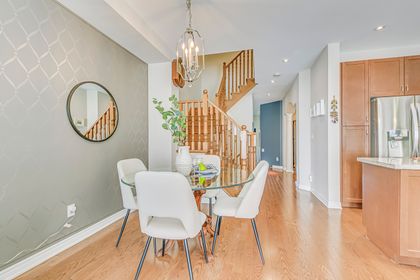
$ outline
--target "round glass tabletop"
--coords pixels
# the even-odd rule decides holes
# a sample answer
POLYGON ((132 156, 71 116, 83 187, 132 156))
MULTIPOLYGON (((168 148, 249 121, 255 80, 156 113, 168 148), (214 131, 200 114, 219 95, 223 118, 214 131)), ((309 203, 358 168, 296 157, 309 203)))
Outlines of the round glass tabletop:
MULTIPOLYGON (((252 171, 246 170, 236 167, 224 167, 216 174, 204 175, 196 172, 192 172, 187 178, 190 184, 193 191, 200 191, 216 189, 230 189, 229 193, 231 192, 240 191, 245 184, 250 182, 255 179, 252 171)), ((133 188, 135 187, 135 173, 131 173, 121 179, 122 183, 123 183, 133 188)))

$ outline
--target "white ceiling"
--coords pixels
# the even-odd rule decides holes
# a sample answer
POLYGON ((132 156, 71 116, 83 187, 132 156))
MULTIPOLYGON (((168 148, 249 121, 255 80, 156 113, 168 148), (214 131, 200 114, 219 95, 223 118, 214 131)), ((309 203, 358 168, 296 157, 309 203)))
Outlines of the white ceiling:
MULTIPOLYGON (((420 18, 418 14, 420 7, 420 0, 241 0, 192 0, 193 12, 193 26, 200 31, 205 40, 206 52, 210 54, 251 48, 255 49, 255 63, 257 86, 255 90, 255 100, 258 104, 281 99, 290 87, 298 72, 310 66, 327 43, 340 41, 342 52, 350 52, 370 49, 389 48, 420 44, 420 18), (373 31, 377 25, 387 25, 386 30, 379 32, 373 31), (272 75, 277 72, 282 75, 272 84, 272 75), (289 58, 289 63, 283 63, 282 58, 289 58)), ((185 0, 57 0, 145 61, 151 63, 173 58, 177 41, 186 24, 185 0), (106 19, 99 13, 101 9, 106 10, 106 19), (159 54, 152 52, 154 47, 159 54), (93 2, 96 7, 89 7, 93 2)))

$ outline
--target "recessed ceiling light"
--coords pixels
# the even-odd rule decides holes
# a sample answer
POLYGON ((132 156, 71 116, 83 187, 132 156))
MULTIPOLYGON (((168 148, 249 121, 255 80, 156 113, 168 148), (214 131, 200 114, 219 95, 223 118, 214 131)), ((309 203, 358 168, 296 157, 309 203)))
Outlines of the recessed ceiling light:
POLYGON ((273 77, 279 77, 282 75, 278 72, 277 72, 273 74, 273 77))
POLYGON ((268 93, 267 92, 267 96, 270 96, 272 94, 268 93))
POLYGON ((273 80, 271 80, 271 83, 275 83, 275 81, 273 80))
POLYGON ((386 26, 384 25, 382 25, 377 27, 376 26, 375 31, 380 31, 384 30, 386 26))
POLYGON ((290 60, 288 58, 284 58, 283 61, 285 63, 286 63, 290 60))

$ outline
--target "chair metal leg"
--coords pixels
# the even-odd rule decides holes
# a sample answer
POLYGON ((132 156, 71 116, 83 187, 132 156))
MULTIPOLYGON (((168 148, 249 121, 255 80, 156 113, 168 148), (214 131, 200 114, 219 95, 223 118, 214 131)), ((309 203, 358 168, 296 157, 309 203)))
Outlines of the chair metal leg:
POLYGON ((157 256, 157 242, 156 238, 153 238, 154 253, 155 256, 157 256))
POLYGON ((203 249, 205 260, 207 264, 208 262, 208 258, 207 253, 206 242, 204 232, 202 228, 201 231, 201 237, 203 249))
POLYGON ((165 252, 165 242, 166 244, 165 239, 163 239, 162 242, 162 258, 164 256, 165 252))
POLYGON ((261 259, 262 263, 265 264, 265 260, 264 258, 262 249, 257 228, 256 224, 255 219, 252 219, 251 221, 253 229, 257 244, 261 259))
POLYGON ((193 274, 191 262, 189 249, 187 239, 186 239, 183 241, 186 254, 187 261, 189 274, 190 280, 193 280, 194 279, 193 274))
POLYGON ((220 221, 221 217, 219 216, 217 216, 216 224, 215 233, 213 237, 212 250, 212 254, 214 254, 216 242, 217 240, 217 233, 219 230, 220 225, 220 221))
POLYGON ((152 237, 148 237, 140 262, 138 266, 137 271, 135 276, 135 280, 137 280, 139 277, 142 267, 144 263, 145 258, 147 254, 148 249, 151 241, 152 237))
POLYGON ((220 222, 218 223, 220 223, 217 233, 217 235, 220 235, 220 231, 222 222, 222 217, 223 219, 222 215, 220 218, 220 222))
POLYGON ((117 248, 119 244, 123 233, 128 219, 130 213, 130 209, 127 209, 127 212, 124 219, 120 232, 116 245, 117 248))
POLYGON ((213 213, 213 206, 212 203, 213 205, 212 201, 213 202, 212 198, 209 198, 209 216, 211 217, 213 213))

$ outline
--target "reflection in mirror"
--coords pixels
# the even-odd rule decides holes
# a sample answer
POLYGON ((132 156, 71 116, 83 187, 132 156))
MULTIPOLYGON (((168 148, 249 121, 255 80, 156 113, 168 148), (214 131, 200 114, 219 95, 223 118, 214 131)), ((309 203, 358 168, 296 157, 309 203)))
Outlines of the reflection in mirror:
POLYGON ((87 140, 97 142, 104 141, 113 135, 118 123, 118 110, 114 99, 108 90, 101 85, 95 82, 84 82, 75 86, 70 93, 67 100, 67 113, 72 126, 78 134, 87 140))

